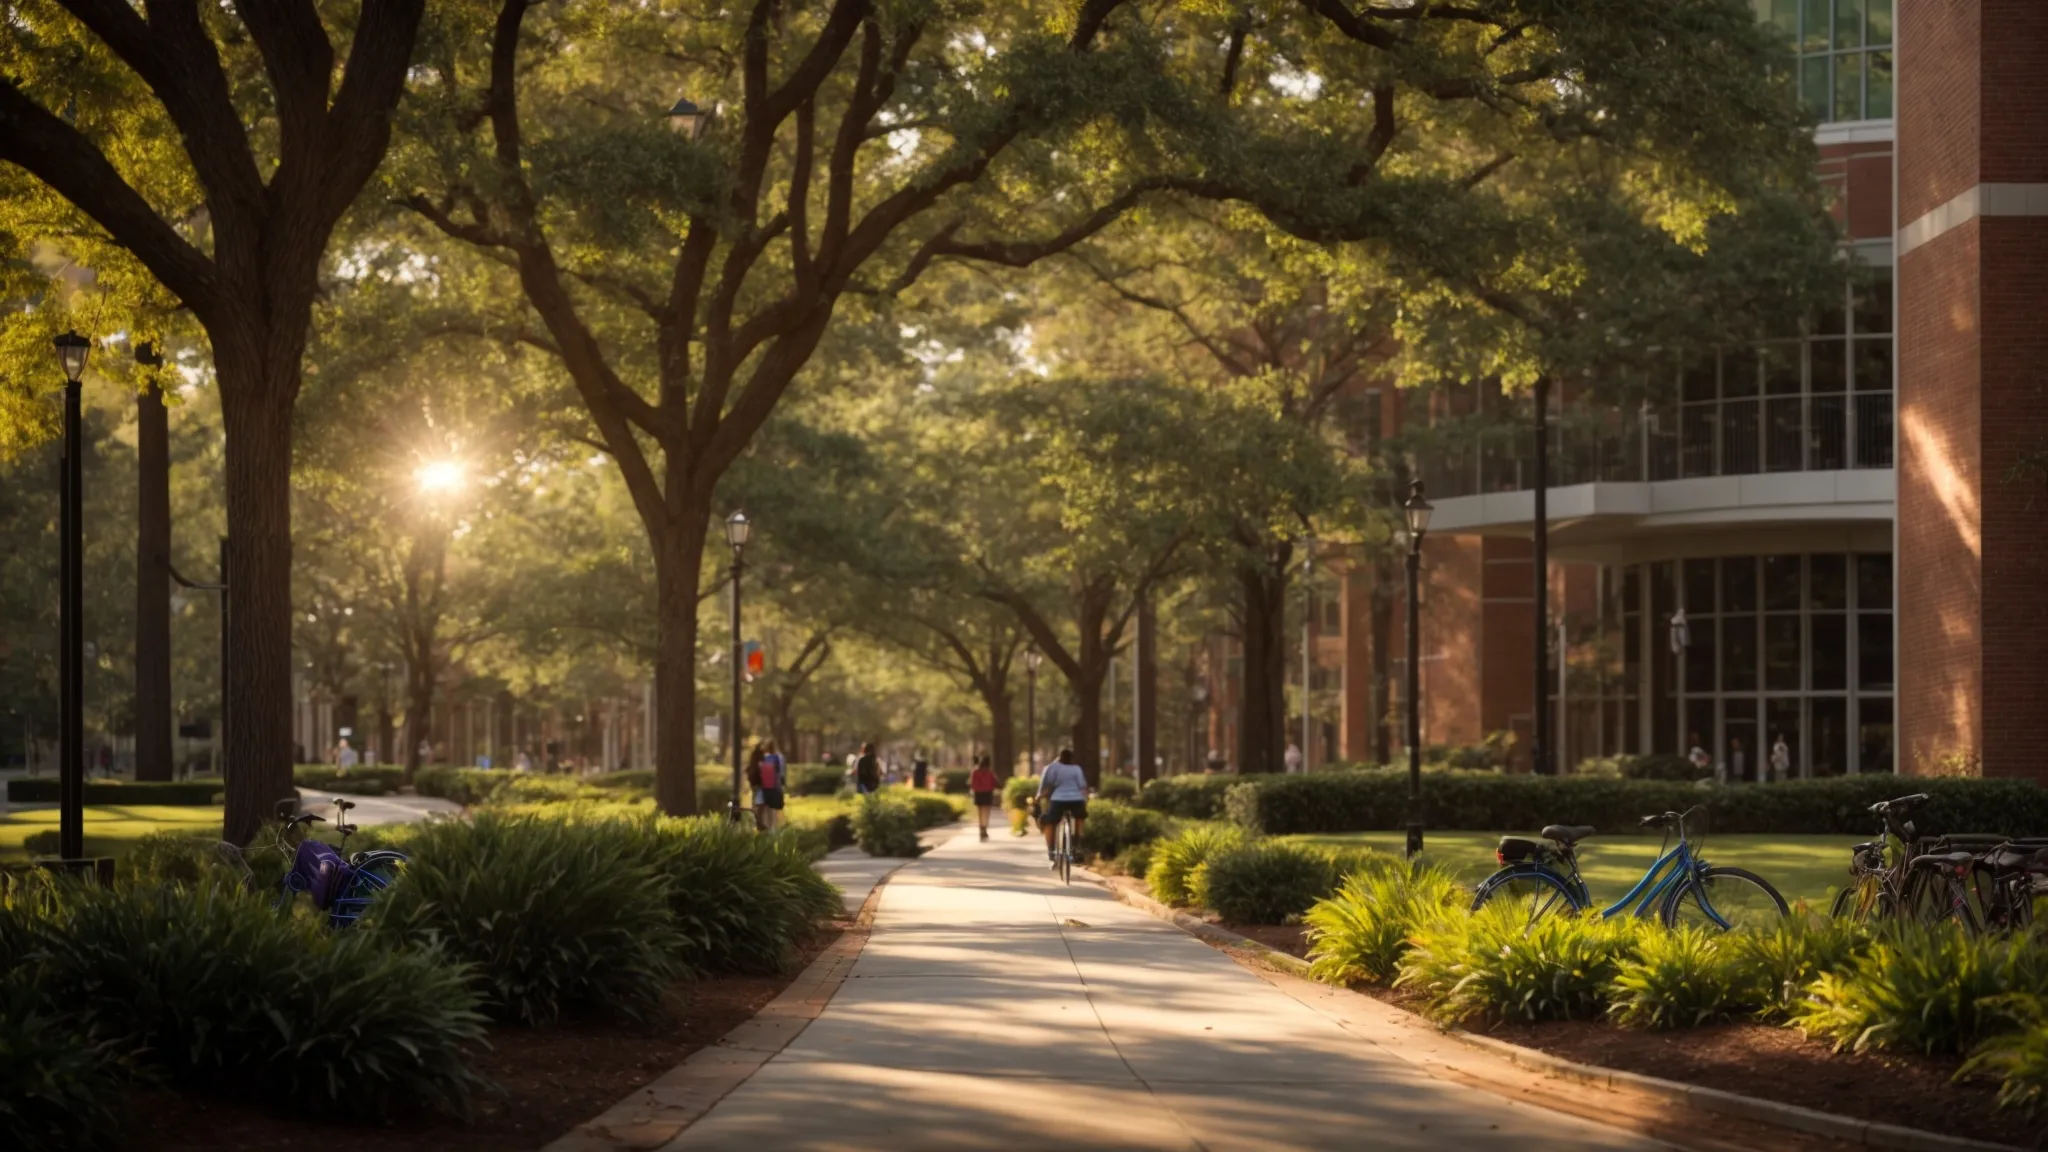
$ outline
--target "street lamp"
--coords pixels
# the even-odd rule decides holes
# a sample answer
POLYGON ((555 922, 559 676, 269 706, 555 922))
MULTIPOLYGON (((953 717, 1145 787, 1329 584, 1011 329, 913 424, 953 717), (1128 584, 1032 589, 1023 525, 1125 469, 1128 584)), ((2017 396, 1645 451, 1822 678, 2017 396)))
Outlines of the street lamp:
POLYGON ((709 125, 711 114, 709 110, 703 109, 687 98, 682 98, 677 101, 667 114, 667 121, 673 131, 692 141, 700 139, 709 125))
POLYGON ((1310 735, 1311 723, 1312 632, 1314 553, 1316 541, 1311 535, 1303 539, 1304 552, 1302 569, 1303 591, 1302 648, 1302 701, 1300 754, 1303 773, 1309 770, 1311 742, 1310 735))
POLYGON ((1027 671, 1027 775, 1036 775, 1036 730, 1035 683, 1037 671, 1042 661, 1042 655, 1035 647, 1028 650, 1025 659, 1027 671))
POLYGON ((732 683, 731 716, 731 745, 732 791, 729 814, 735 824, 741 821, 742 756, 741 703, 744 664, 741 633, 741 580, 743 568, 743 550, 750 536, 751 525, 742 511, 736 511, 727 518, 725 525, 726 535, 733 554, 731 573, 731 641, 730 656, 732 683))
POLYGON ((65 447, 60 476, 60 790, 59 855, 66 862, 83 859, 83 793, 85 758, 83 743, 82 516, 82 455, 81 380, 91 346, 89 339, 69 330, 53 340, 65 379, 63 429, 65 447))
POLYGON ((1421 549, 1433 509, 1425 498, 1423 481, 1414 480, 1403 508, 1408 546, 1406 561, 1406 708, 1409 778, 1406 854, 1411 860, 1423 850, 1423 815, 1420 767, 1421 761, 1419 646, 1419 578, 1421 549))

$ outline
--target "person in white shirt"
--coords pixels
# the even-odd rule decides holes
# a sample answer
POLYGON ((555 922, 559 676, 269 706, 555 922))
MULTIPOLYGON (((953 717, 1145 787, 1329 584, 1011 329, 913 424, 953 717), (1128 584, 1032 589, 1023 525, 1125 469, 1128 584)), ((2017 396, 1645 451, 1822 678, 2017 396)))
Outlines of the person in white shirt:
POLYGON ((359 758, 357 752, 352 748, 349 741, 345 738, 340 741, 336 756, 336 762, 339 769, 343 774, 358 766, 359 758))
POLYGON ((1302 750, 1296 745, 1290 742, 1282 755, 1287 774, 1298 774, 1302 770, 1304 758, 1302 750))
POLYGON ((1073 762, 1074 752, 1069 749, 1061 749, 1055 759, 1042 770, 1037 795, 1041 800, 1049 800, 1043 806, 1041 821, 1049 862, 1053 858, 1055 832, 1062 818, 1070 812, 1074 815, 1077 840, 1082 830, 1087 816, 1088 784, 1084 770, 1073 762))

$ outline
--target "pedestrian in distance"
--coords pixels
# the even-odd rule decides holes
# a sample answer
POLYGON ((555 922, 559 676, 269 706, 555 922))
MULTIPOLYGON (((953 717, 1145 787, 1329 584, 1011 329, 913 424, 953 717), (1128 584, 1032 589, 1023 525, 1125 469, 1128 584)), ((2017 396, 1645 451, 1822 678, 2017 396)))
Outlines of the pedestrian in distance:
POLYGON ((1781 782, 1788 779, 1791 767, 1791 753, 1783 734, 1779 733, 1770 754, 1770 769, 1775 780, 1781 782))
POLYGON ((778 751, 774 740, 770 739, 763 744, 763 753, 759 772, 761 785, 757 806, 760 827, 765 831, 773 831, 779 824, 784 806, 786 761, 778 751))
POLYGON ((1302 770, 1304 758, 1302 751, 1298 746, 1291 742, 1286 747, 1282 757, 1287 774, 1298 774, 1302 770))
POLYGON ((356 767, 359 762, 358 754, 347 739, 343 738, 339 743, 335 758, 338 769, 341 774, 345 774, 356 767))
POLYGON ((929 763, 925 755, 920 751, 915 757, 913 761, 912 786, 917 790, 922 791, 928 789, 929 775, 929 763))
POLYGON ((747 756, 744 771, 744 777, 751 796, 751 810, 757 830, 764 830, 764 818, 763 765, 765 757, 763 745, 755 744, 747 756))
POLYGON ((875 754, 873 743, 862 743, 861 752, 855 763, 855 792, 864 795, 878 792, 882 783, 882 770, 880 762, 875 754))
POLYGON ((989 840, 989 827, 992 811, 995 805, 998 782, 988 755, 982 754, 975 757, 975 766, 970 776, 969 784, 974 803, 977 808, 980 840, 985 841, 989 840))

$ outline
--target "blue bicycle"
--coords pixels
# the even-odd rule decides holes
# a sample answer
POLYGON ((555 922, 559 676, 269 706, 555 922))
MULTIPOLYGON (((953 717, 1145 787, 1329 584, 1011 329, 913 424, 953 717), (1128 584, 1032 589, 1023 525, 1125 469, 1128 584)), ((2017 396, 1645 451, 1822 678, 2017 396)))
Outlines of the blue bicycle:
MULTIPOLYGON (((1666 839, 1658 857, 1628 893, 1599 913, 1604 919, 1627 913, 1642 917, 1656 916, 1667 926, 1694 924, 1719 930, 1768 924, 1788 914, 1788 904, 1772 885, 1747 869, 1709 865, 1699 854, 1687 833, 1686 822, 1699 808, 1682 813, 1670 812, 1642 818, 1642 826, 1663 829, 1666 839), (1675 829, 1678 842, 1669 843, 1675 829)), ((1543 828, 1538 839, 1503 837, 1495 857, 1503 866, 1478 887, 1471 907, 1474 912, 1485 906, 1522 908, 1529 925, 1558 911, 1576 915, 1594 904, 1577 865, 1576 844, 1596 832, 1593 827, 1554 825, 1543 828)))
MULTIPOLYGON (((324 821, 317 813, 293 813, 294 801, 281 803, 273 847, 291 856, 291 866, 276 884, 276 905, 281 911, 292 906, 300 894, 306 894, 316 909, 325 913, 330 928, 349 928, 364 914, 378 894, 390 886, 408 857, 393 850, 368 850, 344 856, 347 839, 358 828, 345 820, 355 803, 337 796, 332 801, 336 809, 334 828, 341 836, 340 849, 308 836, 312 825, 324 821)), ((241 870, 250 886, 259 884, 242 851, 224 841, 219 846, 222 855, 241 870)))

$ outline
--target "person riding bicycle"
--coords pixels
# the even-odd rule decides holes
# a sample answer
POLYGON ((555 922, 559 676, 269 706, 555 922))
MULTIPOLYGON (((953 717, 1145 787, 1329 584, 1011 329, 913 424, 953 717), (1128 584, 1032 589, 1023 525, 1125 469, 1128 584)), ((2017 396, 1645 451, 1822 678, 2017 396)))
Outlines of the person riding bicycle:
POLYGON ((1061 749, 1053 762, 1047 765, 1041 774, 1037 797, 1046 801, 1040 823, 1046 842, 1048 861, 1054 861, 1054 842, 1057 827, 1064 816, 1071 813, 1075 821, 1075 836, 1078 840, 1087 816, 1088 786, 1084 770, 1073 762, 1074 754, 1071 749, 1061 749))

